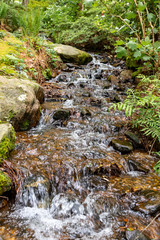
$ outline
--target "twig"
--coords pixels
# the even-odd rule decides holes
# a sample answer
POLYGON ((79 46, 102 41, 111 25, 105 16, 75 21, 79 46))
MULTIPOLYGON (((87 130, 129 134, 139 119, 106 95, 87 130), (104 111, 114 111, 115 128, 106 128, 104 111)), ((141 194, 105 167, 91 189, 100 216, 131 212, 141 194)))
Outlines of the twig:
POLYGON ((153 141, 153 142, 149 151, 149 156, 151 154, 153 147, 157 139, 157 136, 153 141))
POLYGON ((8 201, 8 197, 4 196, 0 196, 0 198, 5 199, 8 201))
POLYGON ((156 218, 160 216, 160 212, 159 214, 155 216, 152 220, 143 230, 134 240, 137 240, 146 229, 154 222, 156 218))

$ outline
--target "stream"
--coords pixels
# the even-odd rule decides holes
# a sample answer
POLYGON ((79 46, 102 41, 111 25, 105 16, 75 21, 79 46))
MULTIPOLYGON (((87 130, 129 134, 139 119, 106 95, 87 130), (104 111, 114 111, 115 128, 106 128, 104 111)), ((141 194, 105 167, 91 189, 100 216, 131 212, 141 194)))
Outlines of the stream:
POLYGON ((45 84, 47 98, 42 106, 41 118, 38 126, 26 132, 17 132, 16 149, 11 153, 10 162, 23 173, 23 180, 15 200, 0 211, 0 240, 64 240, 80 239, 87 240, 91 239, 98 240, 135 240, 160 239, 160 216, 152 220, 160 210, 160 179, 153 170, 154 164, 159 160, 155 157, 148 155, 142 147, 135 147, 131 153, 123 154, 113 148, 111 143, 112 139, 124 137, 127 129, 127 120, 123 112, 109 110, 111 103, 121 101, 125 98, 127 89, 134 86, 132 79, 119 81, 115 79, 111 81, 107 80, 109 75, 114 75, 119 79, 120 74, 125 66, 123 62, 117 61, 112 62, 110 58, 94 54, 93 61, 86 66, 75 66, 71 64, 67 64, 65 69, 55 78, 45 84), (53 86, 53 90, 47 89, 47 85, 53 86))

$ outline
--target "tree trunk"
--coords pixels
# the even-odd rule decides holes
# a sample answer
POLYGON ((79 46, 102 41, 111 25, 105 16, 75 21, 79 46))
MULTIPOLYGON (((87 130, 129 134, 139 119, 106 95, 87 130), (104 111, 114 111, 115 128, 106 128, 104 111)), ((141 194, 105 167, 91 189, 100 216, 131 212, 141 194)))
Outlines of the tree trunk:
POLYGON ((22 5, 24 6, 28 5, 29 1, 30 0, 22 0, 22 5))

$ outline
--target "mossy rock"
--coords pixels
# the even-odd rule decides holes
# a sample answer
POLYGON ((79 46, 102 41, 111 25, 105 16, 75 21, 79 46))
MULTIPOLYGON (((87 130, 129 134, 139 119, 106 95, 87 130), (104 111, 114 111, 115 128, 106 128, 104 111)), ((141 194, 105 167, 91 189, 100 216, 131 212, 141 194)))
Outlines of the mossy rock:
POLYGON ((2 123, 4 124, 0 124, 0 163, 2 163, 2 159, 7 159, 9 156, 10 151, 12 151, 14 149, 15 145, 15 133, 14 129, 11 124, 7 123, 2 123))
POLYGON ((71 46, 60 44, 54 44, 53 46, 55 51, 61 58, 64 62, 69 62, 74 63, 80 65, 86 64, 90 62, 91 60, 92 62, 92 56, 86 52, 84 51, 82 51, 78 49, 71 46))
POLYGON ((40 103, 42 103, 44 99, 44 92, 42 87, 38 84, 32 81, 13 78, 7 78, 3 76, 0 76, 0 120, 3 121, 12 123, 13 127, 17 130, 26 130, 30 128, 35 126, 38 123, 40 115, 40 103))
POLYGON ((12 183, 11 180, 7 174, 2 172, 1 170, 0 172, 0 196, 4 193, 10 190, 11 190, 12 183))

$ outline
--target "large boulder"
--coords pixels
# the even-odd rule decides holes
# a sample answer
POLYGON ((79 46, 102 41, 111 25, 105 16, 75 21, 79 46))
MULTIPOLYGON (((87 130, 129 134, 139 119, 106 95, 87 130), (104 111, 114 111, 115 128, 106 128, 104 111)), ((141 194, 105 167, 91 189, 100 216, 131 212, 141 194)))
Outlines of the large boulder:
POLYGON ((56 50, 56 52, 61 58, 64 62, 69 62, 74 63, 80 65, 86 64, 90 62, 91 60, 92 62, 92 56, 86 52, 84 51, 82 51, 78 49, 71 46, 60 44, 55 44, 53 45, 55 52, 56 50))
POLYGON ((0 124, 0 163, 2 163, 2 160, 7 158, 9 155, 10 151, 14 149, 15 143, 15 133, 13 128, 11 124, 7 123, 3 124, 0 124))
POLYGON ((10 79, 3 76, 0 76, 0 120, 10 122, 16 130, 26 130, 36 125, 39 120, 40 114, 40 103, 42 103, 44 99, 44 95, 43 88, 38 84, 32 81, 27 80, 15 79, 10 79))

